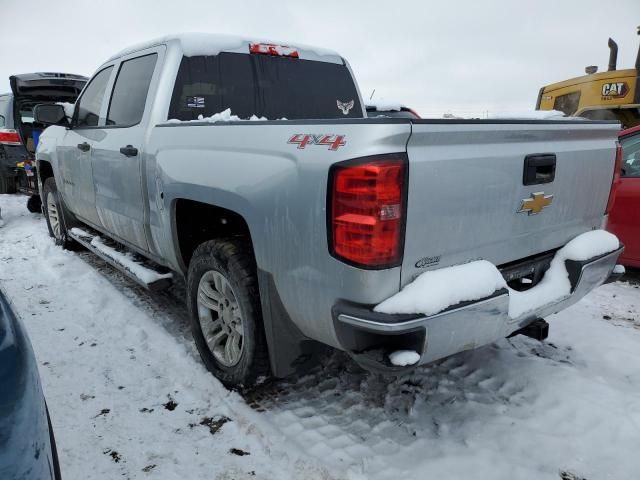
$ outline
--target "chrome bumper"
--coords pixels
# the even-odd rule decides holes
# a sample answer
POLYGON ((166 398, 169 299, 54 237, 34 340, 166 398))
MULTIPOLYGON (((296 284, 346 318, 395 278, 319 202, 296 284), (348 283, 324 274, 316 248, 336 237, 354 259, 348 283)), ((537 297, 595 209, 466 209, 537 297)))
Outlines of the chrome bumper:
POLYGON ((431 316, 411 315, 392 315, 376 313, 372 309, 348 304, 339 304, 334 307, 334 323, 338 337, 344 349, 363 367, 373 370, 393 373, 416 367, 395 367, 390 364, 384 351, 405 348, 418 351, 421 357, 417 365, 424 364, 467 350, 489 344, 522 328, 535 320, 558 312, 577 302, 589 292, 608 280, 624 247, 616 251, 581 262, 567 261, 566 265, 572 287, 570 294, 556 301, 524 314, 514 320, 508 316, 509 294, 506 289, 497 291, 491 297, 455 306, 431 316))

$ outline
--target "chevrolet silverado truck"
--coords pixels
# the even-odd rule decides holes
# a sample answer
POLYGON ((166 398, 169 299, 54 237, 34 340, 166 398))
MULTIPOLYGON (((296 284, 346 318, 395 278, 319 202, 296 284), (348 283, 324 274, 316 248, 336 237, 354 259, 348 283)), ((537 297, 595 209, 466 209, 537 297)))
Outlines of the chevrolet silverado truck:
MULTIPOLYGON (((99 67, 80 95, 69 122, 61 105, 36 106, 35 119, 50 126, 42 133, 37 151, 38 176, 49 233, 62 248, 80 243, 152 290, 167 287, 174 279, 184 278, 194 340, 206 367, 227 386, 248 385, 265 375, 283 376, 305 367, 329 347, 343 350, 368 370, 398 372, 519 333, 543 339, 546 325, 541 318, 569 306, 612 275, 621 247, 617 241, 607 249, 584 249, 576 256, 559 254, 570 241, 604 227, 614 176, 618 123, 577 120, 427 120, 403 118, 367 118, 364 104, 348 63, 336 52, 309 47, 203 34, 169 36, 119 52, 99 67), (442 272, 479 261, 489 263, 501 277, 488 295, 466 297, 435 312, 405 311, 383 313, 374 307, 413 285, 430 272, 442 272), (545 289, 549 295, 510 316, 510 296, 545 289), (545 282, 545 272, 565 269, 566 292, 557 295, 545 282), (391 353, 411 351, 409 362, 393 363, 391 353)), ((422 297, 439 294, 424 290, 422 297)))

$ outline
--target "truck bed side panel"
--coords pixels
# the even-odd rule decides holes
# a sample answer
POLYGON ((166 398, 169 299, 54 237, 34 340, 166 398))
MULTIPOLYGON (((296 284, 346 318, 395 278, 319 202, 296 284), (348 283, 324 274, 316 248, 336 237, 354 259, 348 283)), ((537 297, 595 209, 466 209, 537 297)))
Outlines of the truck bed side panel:
POLYGON ((148 166, 149 192, 153 210, 160 208, 158 216, 152 214, 152 234, 157 239, 162 239, 163 256, 174 259, 174 268, 178 268, 176 256, 177 248, 170 235, 172 203, 181 198, 198 201, 229 209, 243 216, 251 232, 258 268, 272 275, 279 295, 291 318, 307 336, 338 347, 332 328, 331 308, 340 298, 370 304, 378 303, 399 290, 400 268, 372 271, 351 267, 330 256, 328 249, 326 219, 328 168, 335 162, 370 155, 405 151, 411 127, 408 122, 388 123, 363 121, 358 123, 252 122, 156 127, 152 131, 149 146, 148 166), (346 144, 333 151, 326 145, 307 145, 303 148, 287 141, 296 134, 339 134, 345 136, 346 144), (149 178, 150 168, 157 171, 149 178))

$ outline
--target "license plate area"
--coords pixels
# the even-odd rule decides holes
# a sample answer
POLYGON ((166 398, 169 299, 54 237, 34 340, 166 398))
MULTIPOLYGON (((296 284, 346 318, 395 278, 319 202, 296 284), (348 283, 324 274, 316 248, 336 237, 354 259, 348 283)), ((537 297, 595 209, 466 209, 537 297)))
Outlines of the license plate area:
POLYGON ((510 288, 519 291, 525 291, 537 285, 543 277, 550 265, 557 250, 553 250, 536 255, 497 267, 510 288))

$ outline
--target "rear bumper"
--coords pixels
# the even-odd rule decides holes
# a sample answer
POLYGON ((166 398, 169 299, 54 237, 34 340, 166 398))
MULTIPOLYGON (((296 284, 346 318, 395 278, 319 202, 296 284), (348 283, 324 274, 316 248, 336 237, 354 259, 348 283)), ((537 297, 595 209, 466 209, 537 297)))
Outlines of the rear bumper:
POLYGON ((567 261, 566 266, 572 287, 569 295, 513 319, 508 316, 509 294, 507 289, 498 290, 490 297, 457 305, 431 316, 415 315, 391 315, 374 312, 372 308, 346 303, 338 303, 333 310, 334 325, 341 345, 361 366, 370 370, 392 373, 397 373, 467 350, 489 344, 518 330, 535 320, 560 311, 575 303, 593 289, 607 281, 610 277, 623 247, 616 251, 581 262, 567 261), (388 353, 401 349, 414 350, 420 354, 420 362, 410 367, 399 367, 391 365, 388 359, 388 353))

